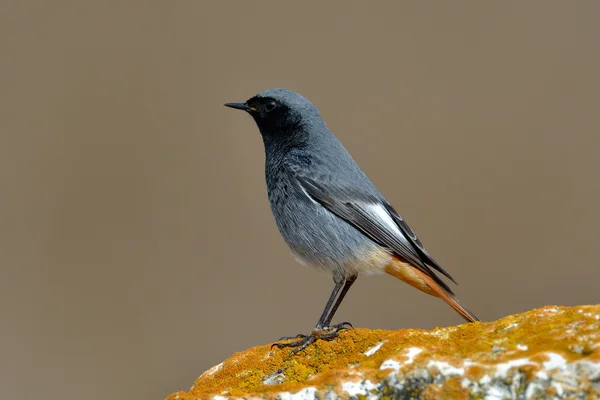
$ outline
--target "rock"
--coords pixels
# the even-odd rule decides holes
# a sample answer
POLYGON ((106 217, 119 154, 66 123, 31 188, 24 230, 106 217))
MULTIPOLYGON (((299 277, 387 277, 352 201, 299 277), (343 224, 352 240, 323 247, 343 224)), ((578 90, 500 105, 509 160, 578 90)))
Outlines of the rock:
POLYGON ((271 349, 269 345, 260 346, 238 353, 202 374, 188 392, 175 392, 167 400, 254 398, 290 400, 350 398, 371 399, 388 398, 409 399, 566 399, 600 399, 600 305, 569 307, 549 306, 487 323, 473 323, 427 331, 411 329, 395 331, 356 329, 345 331, 336 340, 329 342, 319 341, 298 354, 290 356, 288 350, 271 349))

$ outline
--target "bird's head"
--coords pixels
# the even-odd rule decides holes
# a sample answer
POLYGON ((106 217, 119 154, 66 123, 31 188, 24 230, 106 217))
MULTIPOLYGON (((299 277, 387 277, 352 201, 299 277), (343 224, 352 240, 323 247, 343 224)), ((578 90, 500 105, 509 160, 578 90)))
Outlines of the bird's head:
POLYGON ((278 88, 272 88, 259 93, 245 102, 239 103, 226 103, 225 106, 246 111, 253 117, 262 135, 266 137, 275 138, 281 135, 289 135, 290 133, 302 131, 302 127, 317 123, 322 124, 321 118, 317 109, 311 102, 301 95, 288 89, 278 88))

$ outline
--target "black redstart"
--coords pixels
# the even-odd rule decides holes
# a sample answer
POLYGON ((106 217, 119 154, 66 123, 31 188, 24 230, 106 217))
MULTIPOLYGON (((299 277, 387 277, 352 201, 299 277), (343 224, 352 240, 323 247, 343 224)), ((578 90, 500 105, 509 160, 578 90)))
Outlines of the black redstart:
POLYGON ((302 95, 286 89, 274 88, 262 92, 243 103, 227 103, 226 106, 248 112, 254 119, 262 135, 266 156, 265 170, 269 201, 278 229, 300 263, 320 267, 332 272, 335 286, 315 329, 308 335, 296 335, 297 341, 274 344, 280 348, 294 346, 296 353, 318 339, 328 340, 337 336, 340 330, 348 327, 348 323, 330 325, 336 310, 359 274, 372 274, 385 272, 428 294, 442 299, 468 321, 477 321, 476 316, 460 304, 447 284, 436 275, 435 270, 455 283, 454 279, 429 255, 416 235, 376 188, 323 121, 316 107, 302 95))

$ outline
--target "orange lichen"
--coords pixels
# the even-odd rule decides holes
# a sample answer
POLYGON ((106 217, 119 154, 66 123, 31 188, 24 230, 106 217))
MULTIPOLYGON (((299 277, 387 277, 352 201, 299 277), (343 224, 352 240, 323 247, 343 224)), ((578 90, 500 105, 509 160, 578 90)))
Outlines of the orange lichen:
MULTIPOLYGON (((473 363, 465 369, 465 376, 480 379, 485 372, 481 365, 501 363, 513 358, 528 358, 534 362, 542 363, 548 359, 543 353, 550 351, 559 354, 568 361, 579 359, 600 360, 600 306, 561 307, 550 306, 487 323, 472 323, 427 331, 409 329, 394 331, 355 329, 342 332, 338 338, 329 342, 319 340, 303 351, 291 356, 288 349, 271 349, 270 344, 256 347, 234 354, 221 365, 206 372, 198 378, 189 392, 177 392, 169 396, 167 400, 191 400, 208 398, 213 395, 244 396, 261 394, 267 397, 271 394, 284 391, 295 392, 307 386, 323 388, 337 386, 341 380, 362 379, 381 380, 392 371, 379 369, 383 361, 392 359, 404 364, 409 359, 408 350, 414 347, 422 351, 413 356, 413 363, 402 365, 403 369, 421 365, 433 358, 457 364, 468 358, 473 363), (265 379, 278 373, 284 374, 284 383, 265 385, 265 379), (363 353, 381 343, 380 348, 370 356, 363 353)), ((442 386, 430 385, 423 393, 424 398, 463 398, 467 393, 460 383, 460 379, 449 378, 442 386), (443 397, 452 392, 456 397, 443 397)), ((535 373, 534 365, 521 368, 529 375, 535 373)))

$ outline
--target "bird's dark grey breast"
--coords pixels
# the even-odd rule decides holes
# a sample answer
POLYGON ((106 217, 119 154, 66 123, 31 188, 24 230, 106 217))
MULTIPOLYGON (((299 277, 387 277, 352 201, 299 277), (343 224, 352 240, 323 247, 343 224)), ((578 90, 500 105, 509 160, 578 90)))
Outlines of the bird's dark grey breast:
POLYGON ((296 152, 290 152, 284 155, 279 152, 276 157, 267 155, 266 166, 266 179, 269 199, 271 207, 278 229, 286 242, 296 256, 301 260, 307 263, 337 270, 343 269, 345 263, 351 262, 358 257, 360 252, 372 245, 371 241, 349 224, 333 214, 311 198, 302 188, 296 178, 298 173, 313 175, 320 180, 326 180, 328 176, 335 176, 327 173, 327 163, 315 156, 296 152))

